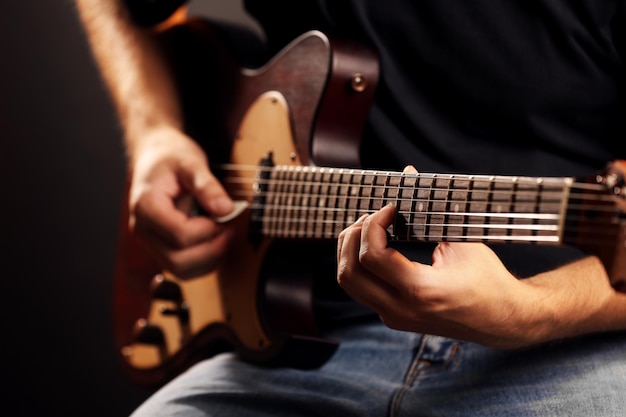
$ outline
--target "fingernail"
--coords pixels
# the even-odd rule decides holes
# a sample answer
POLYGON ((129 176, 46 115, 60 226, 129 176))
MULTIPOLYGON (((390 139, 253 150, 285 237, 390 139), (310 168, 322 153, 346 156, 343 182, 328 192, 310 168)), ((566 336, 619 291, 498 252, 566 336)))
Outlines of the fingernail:
POLYGON ((231 212, 234 208, 232 200, 228 198, 224 197, 218 197, 210 201, 210 206, 212 210, 215 214, 226 214, 231 212))

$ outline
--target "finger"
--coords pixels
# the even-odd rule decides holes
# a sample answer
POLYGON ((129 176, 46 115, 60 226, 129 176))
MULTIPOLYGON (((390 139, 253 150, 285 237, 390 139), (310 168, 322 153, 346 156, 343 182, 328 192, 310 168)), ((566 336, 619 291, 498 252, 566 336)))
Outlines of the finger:
POLYGON ((221 231, 222 227, 209 218, 200 216, 190 217, 184 212, 178 209, 173 201, 167 195, 154 193, 146 193, 136 202, 134 216, 135 220, 133 227, 139 234, 149 239, 160 241, 167 246, 175 248, 182 248, 191 246, 210 239, 221 231))
POLYGON ((361 228, 363 222, 367 217, 367 215, 360 217, 359 221, 342 232, 340 240, 338 243, 338 269, 337 280, 339 285, 343 288, 356 300, 368 306, 376 311, 380 310, 383 306, 392 301, 393 295, 388 294, 391 290, 389 286, 365 269, 359 262, 359 252, 361 228))
POLYGON ((193 195, 201 206, 209 215, 217 217, 224 216, 232 212, 234 205, 232 200, 222 185, 218 180, 210 171, 207 165, 195 162, 193 165, 183 165, 179 167, 177 174, 183 184, 193 195))
POLYGON ((342 258, 342 250, 344 245, 344 241, 347 234, 351 233, 355 233, 354 228, 360 228, 363 222, 368 216, 368 214, 365 214, 358 218, 356 222, 345 229, 339 234, 337 244, 337 266, 342 265, 342 262, 345 262, 346 260, 342 258))
POLYGON ((225 231, 214 237, 211 241, 203 242, 193 246, 182 249, 175 249, 158 242, 156 242, 151 246, 158 259, 165 268, 180 278, 189 278, 205 274, 213 270, 226 250, 230 236, 228 232, 225 231))
POLYGON ((384 280, 393 287, 400 291, 404 291, 414 283, 416 269, 421 265, 411 261, 398 251, 388 246, 387 233, 387 229, 391 225, 395 215, 396 208, 392 205, 388 205, 372 215, 364 222, 362 231, 360 237, 360 248, 359 257, 360 263, 374 275, 379 277, 384 280))

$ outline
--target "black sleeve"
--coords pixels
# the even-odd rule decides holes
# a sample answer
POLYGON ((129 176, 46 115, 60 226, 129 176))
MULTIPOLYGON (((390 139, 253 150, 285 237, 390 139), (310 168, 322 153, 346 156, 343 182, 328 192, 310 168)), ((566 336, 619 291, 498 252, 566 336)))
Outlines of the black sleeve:
POLYGON ((165 21, 169 17, 181 6, 188 1, 186 0, 123 0, 133 20, 139 25, 149 27, 165 21))

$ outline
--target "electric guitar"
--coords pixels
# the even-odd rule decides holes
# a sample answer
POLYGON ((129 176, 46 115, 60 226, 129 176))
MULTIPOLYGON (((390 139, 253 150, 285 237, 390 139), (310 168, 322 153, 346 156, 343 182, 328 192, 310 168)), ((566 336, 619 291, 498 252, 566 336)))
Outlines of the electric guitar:
POLYGON ((337 343, 319 337, 312 309, 310 278, 294 274, 266 274, 266 264, 272 247, 280 243, 331 242, 363 213, 371 213, 392 202, 397 206, 397 216, 388 231, 390 239, 405 241, 456 241, 572 245, 598 256, 604 263, 615 288, 626 283, 626 161, 611 162, 603 171, 584 179, 472 175, 433 173, 410 174, 359 169, 358 151, 361 129, 371 104, 378 77, 377 54, 360 45, 333 40, 319 32, 309 32, 295 40, 260 68, 252 69, 238 66, 204 23, 192 22, 170 30, 163 42, 187 45, 186 51, 177 48, 171 61, 188 73, 181 77, 181 91, 193 93, 193 105, 185 110, 190 117, 187 129, 210 153, 213 167, 238 205, 237 216, 228 220, 240 231, 227 255, 211 273, 185 281, 160 268, 139 239, 127 231, 127 217, 123 216, 116 269, 114 299, 115 337, 124 369, 131 379, 143 385, 161 385, 200 359, 234 348, 243 358, 254 362, 310 368, 320 366, 334 353, 337 343), (203 89, 184 82, 200 78, 222 80, 203 89))

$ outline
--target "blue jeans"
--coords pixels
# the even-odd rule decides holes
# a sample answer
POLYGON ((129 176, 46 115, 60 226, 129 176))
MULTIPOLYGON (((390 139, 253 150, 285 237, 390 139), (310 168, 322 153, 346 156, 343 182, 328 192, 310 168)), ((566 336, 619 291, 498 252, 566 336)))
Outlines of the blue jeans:
POLYGON ((626 415, 626 334, 603 335, 568 341, 520 351, 504 351, 444 338, 396 331, 387 328, 374 319, 369 321, 337 328, 327 335, 341 342, 340 348, 330 361, 318 370, 268 369, 241 362, 231 354, 222 354, 198 364, 160 390, 137 410, 132 416, 321 416, 325 417, 368 416, 620 416, 626 415))

